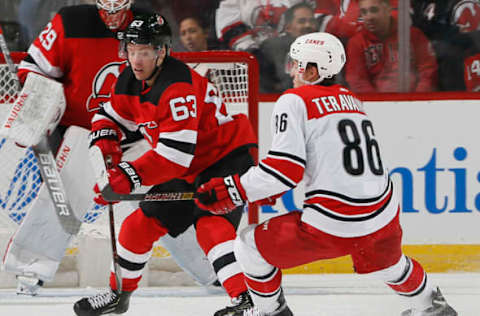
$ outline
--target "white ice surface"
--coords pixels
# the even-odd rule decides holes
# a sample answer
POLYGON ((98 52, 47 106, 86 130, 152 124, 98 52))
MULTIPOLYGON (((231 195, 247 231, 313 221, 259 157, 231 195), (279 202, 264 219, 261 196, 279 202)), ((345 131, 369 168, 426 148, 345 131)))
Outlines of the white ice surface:
MULTIPOLYGON (((284 275, 284 287, 289 305, 296 316, 382 316, 399 315, 405 306, 400 297, 394 294, 385 286, 379 282, 355 275, 348 274, 344 275, 284 275)), ((135 315, 144 316, 211 316, 218 309, 228 304, 230 300, 217 288, 191 287, 142 288, 137 291, 132 298, 129 311, 122 315, 129 316, 135 315)), ((96 289, 72 289, 44 288, 40 296, 34 297, 16 296, 12 290, 0 290, 0 316, 67 316, 74 315, 72 308, 74 302, 82 296, 95 293, 96 289)), ((480 316, 480 274, 452 274, 429 274, 431 281, 441 287, 442 291, 448 302, 458 310, 460 316, 480 316)))

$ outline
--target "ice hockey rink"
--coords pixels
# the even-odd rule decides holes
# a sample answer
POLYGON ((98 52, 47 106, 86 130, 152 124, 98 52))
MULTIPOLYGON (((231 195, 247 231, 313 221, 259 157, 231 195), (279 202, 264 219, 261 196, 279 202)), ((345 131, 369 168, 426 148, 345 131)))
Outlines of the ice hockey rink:
MULTIPOLYGON (((381 283, 361 276, 349 274, 323 275, 284 275, 284 286, 287 300, 295 316, 380 316, 399 315, 405 308, 404 302, 381 283)), ((129 311, 123 315, 160 316, 186 316, 213 315, 215 311, 229 303, 229 299, 217 288, 208 288, 193 286, 184 287, 153 287, 139 289, 132 298, 129 311)), ((13 290, 0 290, 0 315, 31 316, 74 315, 72 307, 74 302, 82 296, 95 293, 95 288, 77 289, 46 288, 36 297, 17 296, 13 290)), ((443 293, 450 304, 456 308, 460 316, 480 316, 480 274, 464 273, 449 273, 447 274, 429 274, 430 280, 441 287, 443 293)))

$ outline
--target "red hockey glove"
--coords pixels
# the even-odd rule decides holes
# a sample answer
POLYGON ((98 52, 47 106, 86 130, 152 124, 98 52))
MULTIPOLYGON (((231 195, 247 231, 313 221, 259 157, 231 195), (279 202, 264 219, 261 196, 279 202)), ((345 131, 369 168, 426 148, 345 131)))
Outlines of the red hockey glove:
POLYGON ((222 178, 213 178, 209 181, 198 188, 195 201, 198 207, 210 211, 211 213, 219 215, 228 213, 240 206, 244 204, 247 200, 245 191, 240 182, 239 174, 222 178))
MULTIPOLYGON (((108 171, 109 184, 113 191, 120 194, 129 194, 132 190, 137 188, 141 186, 141 181, 139 176, 129 162, 121 162, 116 166, 108 171)), ((93 200, 98 204, 105 205, 109 203, 103 198, 99 189, 98 184, 94 185, 94 191, 96 195, 93 200)))
POLYGON ((90 134, 90 147, 94 145, 98 146, 101 150, 104 158, 110 156, 112 160, 111 162, 114 166, 121 162, 122 152, 120 145, 119 138, 118 134, 120 131, 114 128, 102 128, 97 130, 93 130, 90 134))

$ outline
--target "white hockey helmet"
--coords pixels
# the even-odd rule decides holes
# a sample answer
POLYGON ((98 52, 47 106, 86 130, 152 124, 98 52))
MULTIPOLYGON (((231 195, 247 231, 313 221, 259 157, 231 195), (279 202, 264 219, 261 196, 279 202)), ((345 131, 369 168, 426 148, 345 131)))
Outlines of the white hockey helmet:
POLYGON ((130 8, 131 4, 131 0, 96 0, 96 5, 99 11, 100 16, 108 28, 112 30, 118 30, 124 22, 127 16, 127 12, 130 8))
POLYGON ((320 79, 311 84, 317 83, 324 79, 333 77, 341 71, 346 61, 346 56, 343 44, 338 38, 331 34, 323 32, 316 32, 300 36, 291 44, 290 48, 289 57, 297 62, 298 72, 300 73, 304 73, 308 63, 316 64, 320 78, 320 79))

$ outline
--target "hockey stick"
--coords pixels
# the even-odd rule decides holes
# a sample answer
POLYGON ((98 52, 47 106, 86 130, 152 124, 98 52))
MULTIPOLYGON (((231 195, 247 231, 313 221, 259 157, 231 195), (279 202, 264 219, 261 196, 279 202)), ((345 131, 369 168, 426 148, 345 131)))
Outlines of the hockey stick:
POLYGON ((109 184, 108 175, 102 153, 98 146, 92 146, 89 152, 92 165, 103 198, 108 202, 117 201, 169 201, 192 200, 194 197, 194 192, 169 192, 145 193, 119 194, 113 191, 109 184))
MULTIPOLYGON (((121 268, 119 263, 119 259, 116 244, 115 222, 113 204, 108 202, 109 220, 110 234, 112 251, 114 270, 116 284, 118 293, 121 294, 122 290, 122 277, 121 268)), ((112 168, 112 161, 111 157, 107 157, 105 164, 105 168, 112 168)))
MULTIPOLYGON (((34 153, 38 161, 40 171, 43 181, 47 188, 55 208, 57 216, 62 227, 65 232, 72 235, 76 235, 80 229, 81 221, 77 219, 70 205, 58 171, 56 165, 56 163, 50 148, 49 147, 46 135, 41 138, 39 143, 32 147, 34 153)), ((0 48, 8 65, 9 70, 15 81, 17 91, 20 91, 20 85, 15 66, 10 56, 10 52, 6 44, 6 43, 1 26, 0 27, 0 48)))

